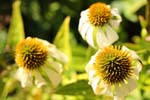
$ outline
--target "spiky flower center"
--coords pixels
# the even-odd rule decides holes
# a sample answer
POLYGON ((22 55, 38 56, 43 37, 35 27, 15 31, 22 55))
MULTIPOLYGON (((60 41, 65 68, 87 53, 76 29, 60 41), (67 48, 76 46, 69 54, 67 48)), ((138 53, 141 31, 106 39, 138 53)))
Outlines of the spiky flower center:
POLYGON ((97 54, 95 62, 95 66, 94 67, 96 70, 96 72, 106 83, 111 84, 117 84, 123 82, 125 82, 126 79, 131 76, 131 75, 133 71, 132 62, 132 58, 129 52, 127 51, 121 50, 123 49, 119 46, 109 46, 107 47, 106 47, 101 51, 97 54))
POLYGON ((108 22, 111 17, 111 9, 104 3, 97 2, 99 3, 95 3, 90 6, 89 10, 89 14, 88 15, 90 23, 94 25, 95 26, 102 26, 106 23, 108 23, 108 22))
POLYGON ((15 60, 17 64, 21 67, 23 67, 29 70, 37 69, 38 68, 42 66, 45 62, 47 58, 47 49, 41 41, 40 41, 36 38, 28 38, 24 40, 19 43, 16 49, 15 60))

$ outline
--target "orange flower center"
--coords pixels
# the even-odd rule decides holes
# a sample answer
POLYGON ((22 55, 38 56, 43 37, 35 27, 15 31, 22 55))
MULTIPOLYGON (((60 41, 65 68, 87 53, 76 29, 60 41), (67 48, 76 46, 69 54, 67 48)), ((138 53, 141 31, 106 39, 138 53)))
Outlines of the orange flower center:
POLYGON ((102 51, 100 51, 96 57, 96 58, 95 62, 94 67, 96 71, 97 75, 99 75, 106 83, 111 84, 115 84, 123 82, 125 82, 128 77, 130 77, 133 71, 132 63, 133 59, 128 51, 123 51, 120 46, 107 46, 109 47, 105 47, 102 51))
POLYGON ((103 3, 97 2, 99 3, 95 3, 90 6, 89 10, 89 14, 88 15, 90 23, 95 26, 102 26, 106 23, 108 23, 108 22, 111 17, 111 9, 104 3, 103 3))
POLYGON ((19 43, 16 49, 15 56, 15 60, 17 64, 21 67, 23 67, 29 70, 31 70, 41 67, 45 62, 47 58, 47 49, 43 44, 43 43, 36 38, 28 38, 24 40, 19 43))

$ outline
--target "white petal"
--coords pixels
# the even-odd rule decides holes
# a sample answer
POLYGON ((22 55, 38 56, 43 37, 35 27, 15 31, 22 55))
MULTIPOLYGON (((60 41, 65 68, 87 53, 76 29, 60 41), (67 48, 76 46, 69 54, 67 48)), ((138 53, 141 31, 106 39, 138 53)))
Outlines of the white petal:
POLYGON ((137 84, 136 80, 130 78, 126 81, 128 81, 127 88, 128 86, 128 91, 130 92, 137 87, 137 84))
POLYGON ((84 28, 83 25, 88 22, 89 22, 88 19, 88 10, 85 10, 81 12, 81 16, 79 20, 79 23, 78 28, 79 32, 82 31, 80 30, 84 28))
POLYGON ((32 84, 32 79, 33 81, 32 75, 28 70, 28 72, 21 67, 17 70, 16 76, 16 80, 17 78, 21 83, 21 85, 23 88, 27 86, 31 86, 32 84))
POLYGON ((46 84, 45 80, 44 79, 38 71, 36 71, 35 74, 35 85, 39 88, 46 84))
POLYGON ((136 80, 130 79, 126 80, 129 82, 126 84, 124 83, 120 86, 115 85, 117 86, 115 86, 114 95, 118 97, 123 97, 129 94, 132 90, 136 88, 137 84, 135 81, 136 80))
POLYGON ((119 12, 117 8, 113 8, 111 11, 112 16, 118 17, 117 18, 121 23, 121 19, 122 21, 120 14, 119 16, 119 12))
POLYGON ((135 51, 129 49, 125 46, 122 46, 122 50, 127 51, 129 51, 133 57, 133 58, 138 59, 139 57, 136 53, 135 51))
POLYGON ((62 73, 63 70, 62 66, 63 65, 58 62, 50 60, 48 60, 47 65, 48 66, 52 67, 50 68, 59 73, 62 73))
POLYGON ((85 40, 85 37, 89 28, 89 27, 93 27, 88 23, 90 22, 85 22, 81 27, 80 25, 79 31, 83 39, 85 40))
POLYGON ((90 27, 87 32, 86 36, 86 40, 90 46, 94 47, 95 48, 93 37, 93 33, 94 35, 93 31, 94 29, 93 28, 95 27, 90 27))
POLYGON ((88 20, 88 17, 89 9, 87 9, 81 12, 81 17, 85 19, 83 20, 88 20))
POLYGON ((108 44, 111 44, 118 40, 118 38, 119 38, 117 33, 108 25, 107 24, 105 25, 106 29, 106 35, 108 42, 108 44))
POLYGON ((108 41, 109 41, 107 38, 105 33, 100 29, 99 29, 97 33, 97 44, 99 48, 102 48, 108 45, 108 41))
POLYGON ((55 47, 51 48, 49 48, 49 52, 50 56, 51 58, 51 56, 57 60, 58 60, 64 63, 68 62, 68 58, 65 54, 60 51, 55 47))
POLYGON ((93 89, 95 94, 98 95, 103 95, 112 96, 112 93, 109 85, 105 84, 104 82, 99 79, 101 78, 96 77, 94 78, 93 79, 91 85, 93 89))
POLYGON ((85 70, 87 71, 85 72, 90 72, 88 71, 93 70, 93 65, 95 61, 95 56, 96 55, 92 56, 90 60, 86 66, 85 70))
POLYGON ((139 72, 140 72, 142 68, 142 64, 140 62, 138 63, 137 61, 137 63, 134 70, 134 75, 135 73, 134 79, 139 79, 139 72))
POLYGON ((54 45, 45 40, 38 38, 34 38, 37 39, 39 41, 41 41, 45 46, 50 47, 54 47, 54 45))
POLYGON ((99 91, 98 86, 97 86, 99 82, 99 78, 96 77, 92 79, 91 84, 92 87, 95 94, 98 95, 99 95, 99 91))
POLYGON ((122 20, 120 14, 119 16, 119 12, 118 9, 114 8, 111 10, 111 12, 113 17, 115 17, 115 19, 111 19, 109 22, 113 28, 117 29, 119 27, 120 23, 122 20))
POLYGON ((47 70, 45 70, 48 76, 48 77, 52 83, 52 84, 54 87, 58 86, 59 82, 60 84, 61 78, 61 74, 57 73, 57 72, 52 70, 48 68, 45 69, 47 70))
POLYGON ((118 28, 120 24, 120 20, 114 20, 110 19, 109 22, 111 26, 115 29, 119 29, 118 28))

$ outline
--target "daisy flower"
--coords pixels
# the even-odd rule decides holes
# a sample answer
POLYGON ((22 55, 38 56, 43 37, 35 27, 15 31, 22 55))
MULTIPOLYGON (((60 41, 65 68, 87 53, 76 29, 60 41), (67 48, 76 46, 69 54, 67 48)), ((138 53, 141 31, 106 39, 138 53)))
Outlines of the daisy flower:
POLYGON ((92 87, 95 94, 98 95, 102 95, 113 96, 114 98, 114 100, 123 100, 124 96, 125 96, 134 89, 135 89, 137 85, 136 80, 138 80, 139 76, 139 72, 141 71, 142 65, 141 61, 137 54, 134 51, 130 50, 124 46, 114 46, 110 45, 110 46, 105 47, 102 49, 98 50, 94 56, 93 55, 91 59, 89 62, 86 67, 86 71, 88 74, 89 79, 89 83, 92 87))
POLYGON ((103 48, 103 47, 111 44, 118 40, 118 36, 116 32, 115 31, 118 27, 121 21, 121 17, 118 13, 118 9, 115 8, 111 9, 110 6, 105 4, 105 3, 98 2, 93 4, 89 7, 89 8, 81 12, 81 16, 79 21, 79 25, 78 28, 79 32, 84 40, 91 46, 95 48, 103 48))
POLYGON ((46 82, 49 82, 52 88, 57 86, 60 83, 61 79, 61 72, 63 71, 62 64, 67 62, 67 58, 63 53, 58 50, 57 49, 54 45, 49 43, 48 41, 37 38, 27 37, 29 38, 27 38, 23 40, 17 45, 15 53, 15 59, 16 63, 19 67, 19 69, 17 71, 16 78, 21 82, 21 86, 24 87, 32 85, 33 83, 38 87, 42 87, 40 86, 46 85, 46 82))

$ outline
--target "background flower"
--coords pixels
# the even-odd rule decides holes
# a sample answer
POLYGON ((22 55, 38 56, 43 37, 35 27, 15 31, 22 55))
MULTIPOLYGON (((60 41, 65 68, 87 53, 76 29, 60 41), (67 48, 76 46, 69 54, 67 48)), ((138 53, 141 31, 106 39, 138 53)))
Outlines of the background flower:
POLYGON ((81 12, 81 17, 80 17, 78 29, 83 39, 86 40, 89 45, 95 48, 103 48, 103 47, 111 44, 118 40, 118 36, 116 32, 115 32, 119 25, 121 21, 121 16, 119 14, 117 9, 115 8, 111 9, 110 6, 105 4, 105 3, 98 2, 93 4, 89 7, 89 8, 81 12))

